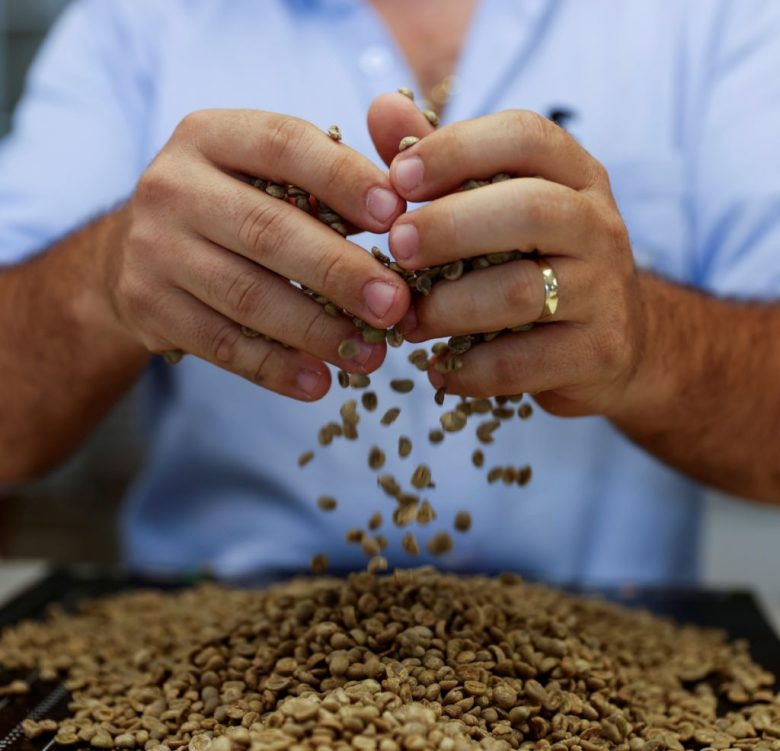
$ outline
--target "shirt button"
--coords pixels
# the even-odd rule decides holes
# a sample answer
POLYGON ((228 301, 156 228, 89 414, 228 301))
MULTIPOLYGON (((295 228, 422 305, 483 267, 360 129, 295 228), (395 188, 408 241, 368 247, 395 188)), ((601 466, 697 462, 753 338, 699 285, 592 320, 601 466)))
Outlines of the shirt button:
POLYGON ((384 75, 389 71, 392 65, 392 57, 389 51, 385 47, 377 45, 373 45, 364 49, 359 56, 358 64, 362 73, 368 76, 377 77, 384 75))

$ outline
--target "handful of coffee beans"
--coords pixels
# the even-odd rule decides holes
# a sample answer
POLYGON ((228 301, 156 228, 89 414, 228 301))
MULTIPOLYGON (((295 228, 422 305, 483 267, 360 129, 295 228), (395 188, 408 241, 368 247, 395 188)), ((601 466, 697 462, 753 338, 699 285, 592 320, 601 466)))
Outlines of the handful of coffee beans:
MULTIPOLYGON (((441 443, 447 434, 463 431, 472 417, 477 423, 475 435, 480 444, 493 444, 495 431, 506 421, 516 417, 524 420, 532 415, 532 407, 519 395, 498 395, 492 399, 460 399, 453 409, 441 411, 440 424, 429 431, 429 441, 433 444, 441 443)), ((456 281, 468 273, 526 258, 531 254, 514 251, 489 254, 415 271, 406 270, 376 247, 371 250, 377 260, 404 279, 413 296, 428 296, 436 284, 456 281)), ((425 481, 420 480, 421 464, 410 479, 411 488, 404 488, 403 483, 388 475, 379 475, 377 479, 382 490, 399 504, 390 519, 400 528, 414 523, 424 525, 436 519, 436 513, 430 501, 421 495, 426 489, 434 486, 429 468, 425 468, 425 481)), ((442 373, 455 372, 463 367, 461 356, 477 345, 507 333, 517 333, 531 327, 522 325, 511 329, 463 336, 453 336, 448 341, 435 343, 429 351, 424 348, 415 349, 409 356, 409 362, 416 370, 426 371, 431 367, 442 373)), ((314 209, 310 196, 294 186, 279 186, 259 180, 256 185, 275 197, 290 199, 342 234, 346 234, 344 220, 318 201, 314 209)), ((390 347, 399 348, 404 342, 402 333, 395 327, 386 331, 368 326, 364 321, 339 308, 318 292, 304 287, 303 291, 322 306, 331 316, 345 315, 351 318, 367 343, 387 342, 390 347)), ((331 421, 319 429, 318 442, 323 449, 337 439, 358 440, 360 416, 356 399, 348 399, 341 408, 341 421, 331 421)), ((346 534, 347 542, 359 544, 369 559, 369 571, 385 570, 388 565, 381 552, 387 545, 385 536, 368 534, 373 530, 350 530, 346 534)), ((501 481, 508 485, 524 486, 532 479, 530 466, 516 467, 491 467, 486 473, 487 483, 501 481)), ((444 555, 452 549, 454 541, 446 531, 441 530, 430 537, 425 547, 431 555, 444 555)), ((370 377, 339 371, 338 382, 342 387, 363 390, 371 385, 370 377)), ((382 469, 386 456, 393 448, 390 443, 384 447, 371 446, 367 458, 369 467, 378 472, 382 469)), ((378 407, 379 397, 374 391, 363 391, 360 401, 365 412, 372 412, 378 407)), ((461 188, 467 190, 510 179, 509 174, 499 174, 488 180, 469 180, 461 188)), ((399 395, 410 394, 415 384, 411 378, 391 381, 391 389, 399 395)), ((465 534, 472 526, 469 512, 461 509, 456 516, 455 529, 465 534)), ((410 556, 419 555, 420 547, 412 531, 405 533, 403 548, 410 556)), ((399 457, 405 458, 413 453, 413 444, 407 436, 397 436, 399 457)), ((345 339, 339 347, 339 356, 349 359, 357 352, 357 344, 351 339, 345 339)), ((390 427, 402 410, 394 406, 384 412, 379 423, 390 427)), ((326 555, 318 554, 312 558, 312 570, 318 572, 326 570, 328 563, 326 555)), ((306 450, 299 458, 299 466, 303 467, 314 458, 314 451, 306 450)), ((410 147, 420 139, 409 136, 400 141, 399 150, 410 147)), ((445 389, 440 389, 433 394, 437 405, 444 407, 445 389)), ((341 142, 342 134, 338 126, 331 126, 327 134, 341 142)), ((480 461, 474 460, 474 466, 481 470, 485 455, 479 450, 480 461)), ((390 435, 391 443, 395 444, 397 437, 390 435)), ((409 91, 405 89, 400 92, 409 97, 409 91)))

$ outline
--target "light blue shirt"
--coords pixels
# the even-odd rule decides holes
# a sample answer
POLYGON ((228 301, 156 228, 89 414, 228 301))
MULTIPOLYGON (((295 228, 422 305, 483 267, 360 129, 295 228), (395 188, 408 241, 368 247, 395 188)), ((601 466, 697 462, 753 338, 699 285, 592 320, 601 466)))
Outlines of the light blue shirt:
MULTIPOLYGON (((373 510, 392 511, 365 462, 371 445, 392 446, 401 433, 413 438, 413 458, 389 460, 387 470, 407 481, 417 461, 430 464, 437 487, 430 493, 440 518, 419 536, 450 526, 457 509, 472 509, 475 524, 441 563, 461 569, 510 568, 547 579, 596 583, 690 581, 696 576, 701 488, 631 444, 602 418, 562 420, 537 411, 531 420, 506 426, 487 450, 486 466, 531 464, 535 476, 527 488, 492 485, 469 463, 474 434, 449 435, 441 446, 428 444, 427 430, 438 425, 439 409, 423 376, 410 396, 392 394, 388 380, 411 373, 404 351, 391 351, 386 365, 373 378, 381 409, 361 419, 359 443, 340 441, 323 450, 316 445, 317 428, 335 417, 346 392, 338 388, 314 406, 283 399, 191 357, 174 369, 155 361, 140 384, 149 460, 129 493, 122 519, 125 557, 136 566, 186 568, 207 565, 226 576, 267 567, 304 567, 314 552, 326 552, 337 565, 360 566, 364 556, 342 541, 345 528, 364 525, 373 510), (380 412, 397 403, 404 411, 391 429, 379 426, 380 412), (314 505, 320 492, 340 500, 337 512, 323 515, 314 505), (295 459, 307 447, 318 450, 315 460, 301 471, 295 459)), ((735 297, 771 297, 780 291, 780 2, 766 0, 482 0, 468 35, 445 123, 508 108, 572 111, 569 129, 608 169, 640 265, 679 282, 735 297)), ((324 127, 338 122, 348 144, 375 159, 364 117, 372 98, 414 80, 396 45, 366 1, 346 0, 79 0, 64 15, 35 64, 13 131, 0 150, 0 263, 19 262, 130 195, 137 179, 185 114, 204 107, 256 108, 297 115, 324 127)), ((385 523, 392 563, 413 564, 400 548, 400 533, 385 523)), ((368 248, 375 239, 361 235, 355 241, 368 248)))

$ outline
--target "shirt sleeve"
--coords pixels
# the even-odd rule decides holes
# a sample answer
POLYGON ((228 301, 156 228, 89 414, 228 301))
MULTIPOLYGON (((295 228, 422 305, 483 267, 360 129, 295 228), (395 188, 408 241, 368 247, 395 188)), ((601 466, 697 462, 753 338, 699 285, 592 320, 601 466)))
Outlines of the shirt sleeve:
POLYGON ((720 295, 737 298, 766 299, 780 297, 780 3, 775 0, 731 0, 721 4, 708 41, 708 54, 703 55, 700 92, 692 103, 689 117, 691 146, 692 204, 696 259, 696 285, 720 295))
POLYGON ((14 116, 11 133, 0 145, 0 266, 15 263, 43 250, 68 232, 114 206, 130 195, 143 166, 140 162, 147 108, 152 92, 148 52, 138 42, 138 18, 131 15, 131 5, 120 0, 77 0, 68 8, 55 25, 31 69, 23 98, 14 116))

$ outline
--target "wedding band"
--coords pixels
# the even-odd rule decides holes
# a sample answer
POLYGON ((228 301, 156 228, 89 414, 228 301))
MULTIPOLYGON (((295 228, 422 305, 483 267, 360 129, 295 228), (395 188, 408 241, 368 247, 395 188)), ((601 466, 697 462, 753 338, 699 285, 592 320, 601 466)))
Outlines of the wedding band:
POLYGON ((535 260, 541 271, 544 285, 544 290, 545 296, 543 308, 541 314, 537 320, 542 321, 554 315, 557 311, 559 299, 559 287, 557 278, 552 268, 546 260, 540 258, 535 260))

